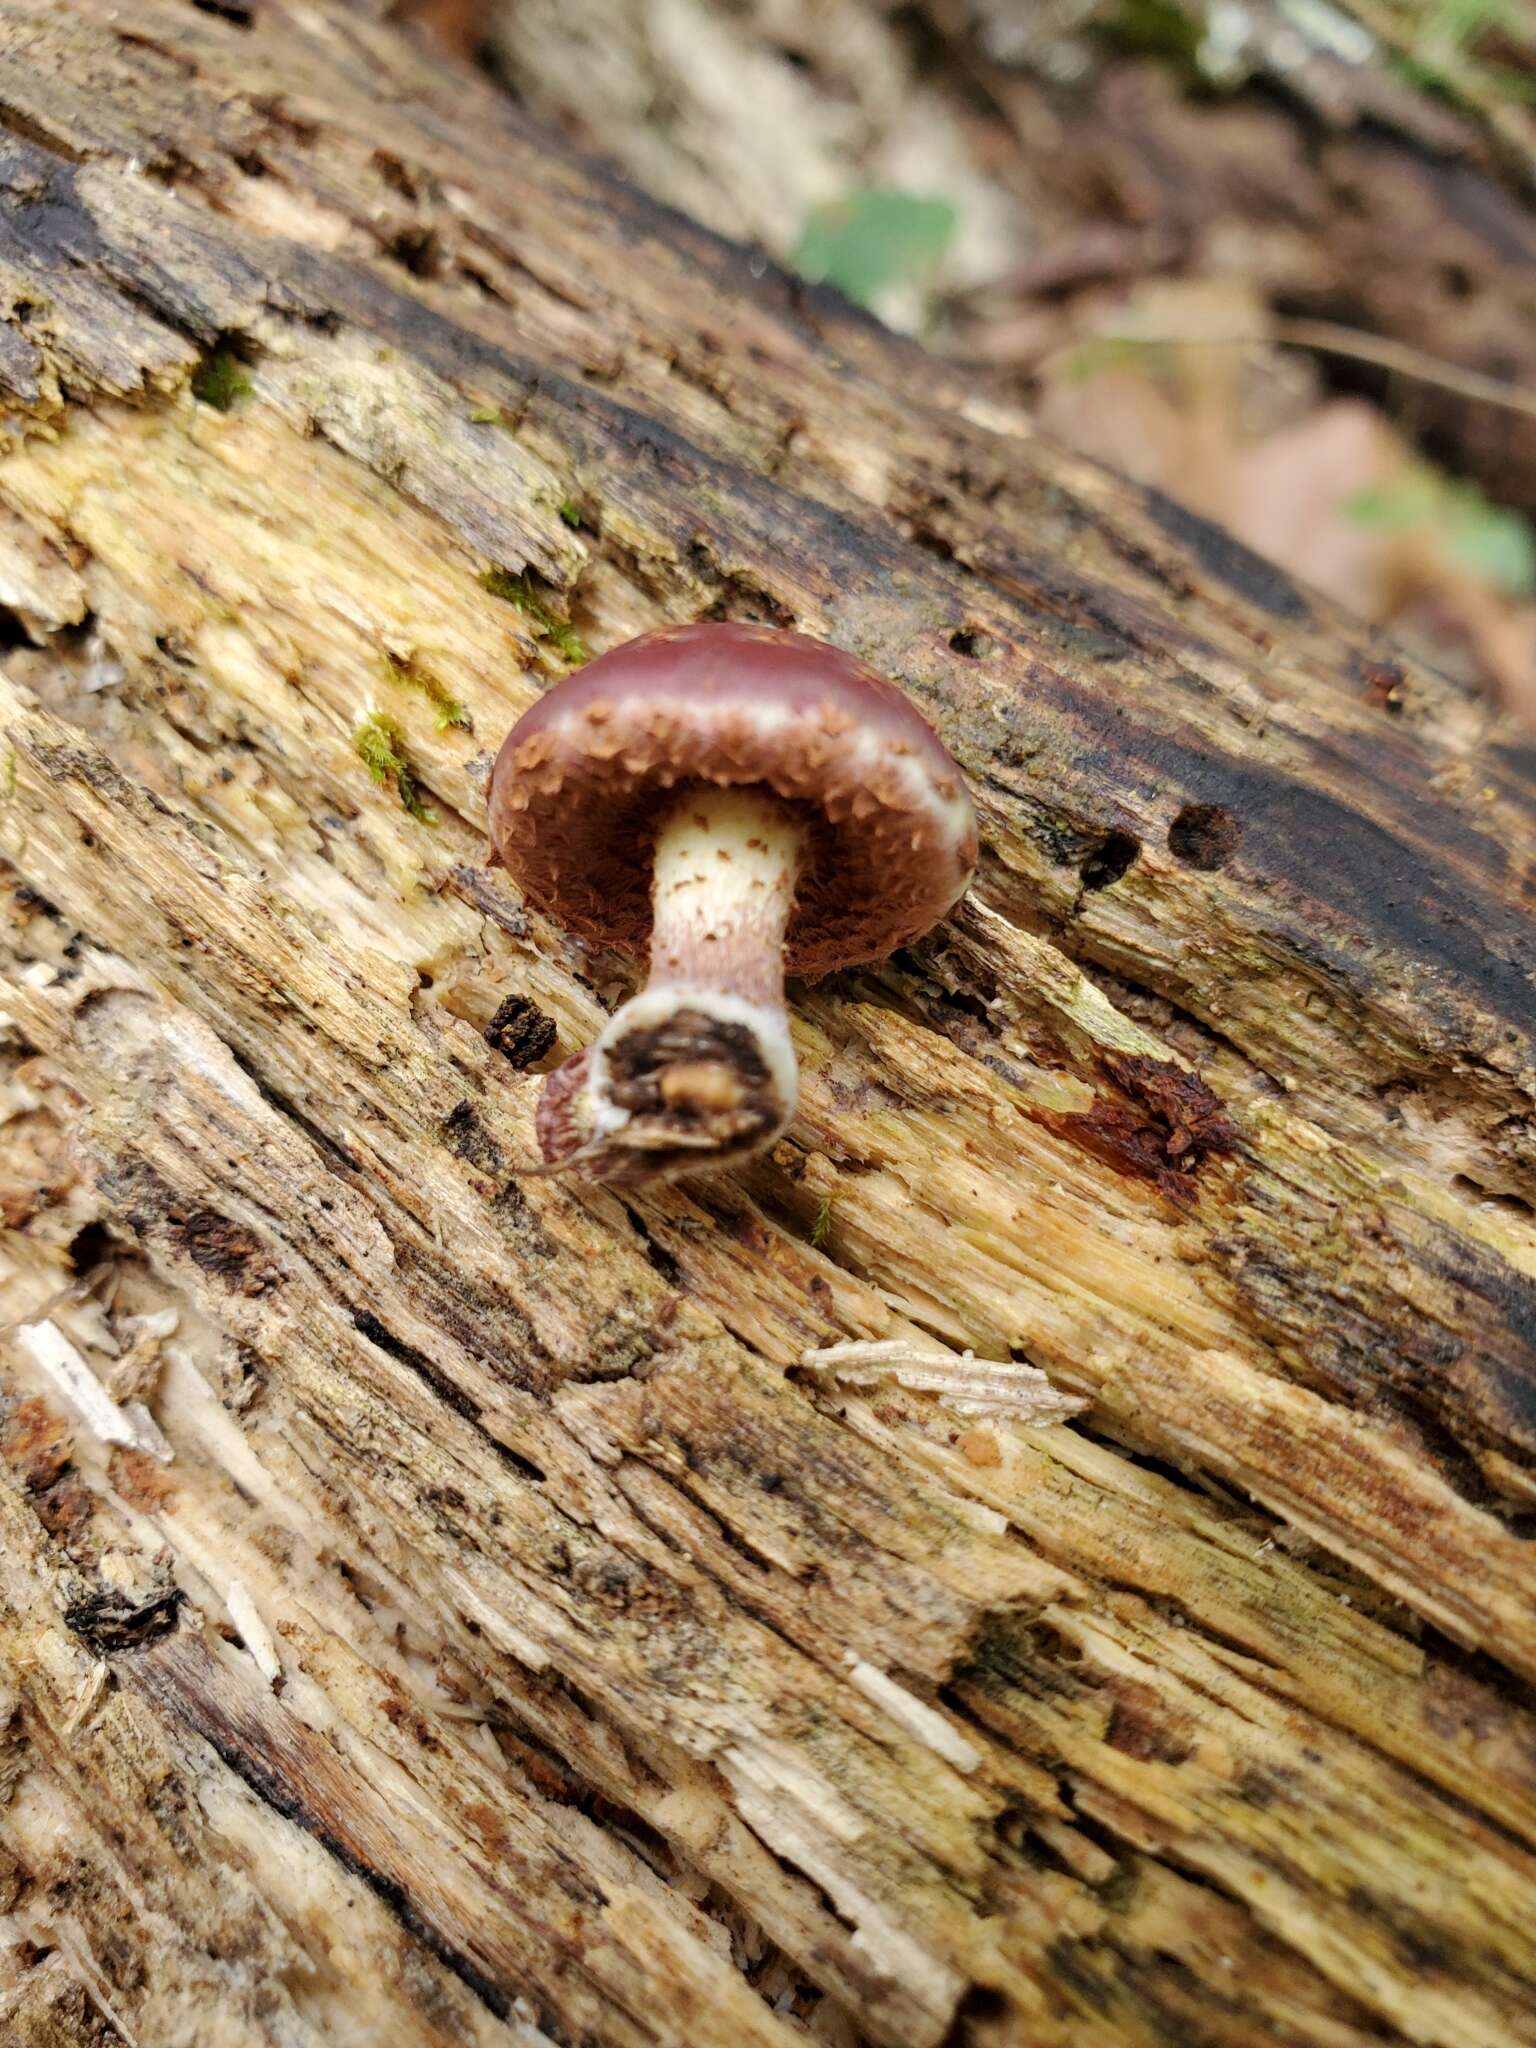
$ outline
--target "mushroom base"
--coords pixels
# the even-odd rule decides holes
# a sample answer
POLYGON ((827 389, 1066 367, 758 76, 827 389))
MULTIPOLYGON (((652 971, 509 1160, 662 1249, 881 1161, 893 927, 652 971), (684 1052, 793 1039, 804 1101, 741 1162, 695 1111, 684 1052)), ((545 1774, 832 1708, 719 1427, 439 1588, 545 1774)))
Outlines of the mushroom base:
POLYGON ((671 1178, 729 1165, 762 1149, 782 1131, 796 1107, 796 1071, 783 1007, 756 1003, 717 990, 652 986, 620 1008, 597 1041, 547 1076, 535 1127, 548 1168, 578 1170, 587 1178, 621 1184, 671 1178))

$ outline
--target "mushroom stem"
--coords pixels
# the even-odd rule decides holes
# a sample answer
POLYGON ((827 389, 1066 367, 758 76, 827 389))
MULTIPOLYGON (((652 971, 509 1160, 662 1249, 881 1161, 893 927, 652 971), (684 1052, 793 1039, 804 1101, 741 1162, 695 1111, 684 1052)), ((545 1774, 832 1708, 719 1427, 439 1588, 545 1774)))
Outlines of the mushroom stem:
POLYGON ((785 1126, 795 1107, 797 1082, 784 999, 784 940, 804 848, 804 828, 792 810, 761 790, 695 786, 682 793, 661 822, 654 848, 650 977, 645 989, 617 1011, 595 1043, 547 1077, 536 1126, 546 1161, 598 1179, 633 1182, 716 1168, 761 1150, 785 1126))
POLYGON ((705 787, 689 790, 664 818, 656 838, 653 864, 650 987, 683 984, 736 995, 749 1002, 784 1008, 783 943, 803 851, 804 827, 779 800, 759 790, 705 787))

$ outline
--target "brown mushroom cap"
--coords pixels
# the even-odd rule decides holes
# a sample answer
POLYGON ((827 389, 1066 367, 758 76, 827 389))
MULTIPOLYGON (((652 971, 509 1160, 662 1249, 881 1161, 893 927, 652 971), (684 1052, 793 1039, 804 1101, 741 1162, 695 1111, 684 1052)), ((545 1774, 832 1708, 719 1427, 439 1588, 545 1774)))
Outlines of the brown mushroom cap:
POLYGON ((951 908, 969 882, 976 857, 975 815, 957 766, 931 727, 895 686, 846 653, 803 635, 749 624, 713 623, 660 629, 610 651, 555 687, 517 722, 499 752, 490 789, 490 827, 497 850, 532 902, 588 942, 641 948, 650 930, 651 844, 668 793, 691 783, 767 787, 804 816, 808 847, 786 943, 786 967, 808 977, 881 958, 928 929, 951 908))

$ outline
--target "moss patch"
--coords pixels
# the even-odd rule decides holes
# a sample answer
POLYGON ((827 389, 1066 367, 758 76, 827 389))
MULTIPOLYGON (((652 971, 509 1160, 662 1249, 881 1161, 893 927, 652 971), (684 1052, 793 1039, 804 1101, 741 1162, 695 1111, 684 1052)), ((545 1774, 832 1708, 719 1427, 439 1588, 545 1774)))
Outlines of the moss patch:
POLYGON ((253 388, 248 374, 233 351, 227 347, 215 349, 200 362, 191 379, 191 391, 199 401, 225 412, 231 410, 237 401, 250 397, 253 388))
POLYGON ((433 708, 435 725, 440 732, 455 728, 473 732, 473 724, 468 710, 433 672, 415 661, 401 661, 386 650, 380 655, 380 672, 385 681, 394 686, 412 689, 422 694, 433 708))
POLYGON ((403 736, 397 723, 385 713, 372 712, 362 722, 353 735, 353 747, 375 784, 393 787, 403 808, 414 818, 427 825, 437 825, 437 814, 424 802, 404 750, 403 736))
POLYGON ((515 576, 501 567, 492 567, 483 572, 479 579, 482 588, 513 605, 527 617, 536 634, 550 641, 568 664, 586 661, 587 652, 580 635, 572 625, 553 611, 545 599, 535 590, 528 574, 515 576))

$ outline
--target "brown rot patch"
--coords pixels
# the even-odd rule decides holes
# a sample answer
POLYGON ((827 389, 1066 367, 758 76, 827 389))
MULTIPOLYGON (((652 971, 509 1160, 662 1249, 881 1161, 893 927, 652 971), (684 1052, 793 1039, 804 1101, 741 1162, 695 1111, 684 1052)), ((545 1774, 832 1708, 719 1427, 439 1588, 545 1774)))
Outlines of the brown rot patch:
POLYGON ((99 1657, 143 1647, 175 1630, 183 1594, 172 1586, 137 1595, 104 1585, 80 1596, 65 1610, 65 1622, 99 1657))
POLYGON ((258 1237, 248 1227, 211 1209, 199 1209, 168 1218, 170 1240, 202 1269, 238 1293, 253 1297, 265 1294, 277 1284, 281 1274, 258 1237))
POLYGON ((1242 826, 1235 812, 1225 806, 1209 804, 1191 804, 1183 807, 1169 826, 1167 840, 1170 851, 1181 864, 1203 871, 1214 871, 1225 867, 1237 853, 1242 840, 1242 826))
POLYGON ((1166 1154, 1171 1164, 1187 1160, 1192 1164, 1209 1153, 1231 1153, 1239 1147, 1239 1133, 1220 1100, 1199 1074, 1189 1071, 1170 1061, 1143 1054, 1106 1054, 1104 1064, 1117 1083, 1166 1131, 1166 1154))
POLYGON ((39 1397, 31 1396, 16 1403, 0 1428, 0 1454, 28 1493, 41 1493, 53 1485, 68 1468, 72 1454, 72 1434, 68 1423, 39 1397))
POLYGON ((1118 1689, 1104 1737, 1109 1746, 1138 1760, 1176 1765, 1187 1761, 1195 1747, 1193 1726, 1188 1716, 1172 1714, 1153 1688, 1126 1680, 1118 1689))
POLYGON ((1201 1077, 1171 1062, 1142 1054, 1105 1054, 1101 1065, 1120 1092, 1120 1097, 1098 1096, 1092 1109, 1080 1114, 1038 1113, 1040 1120, 1121 1174, 1149 1182, 1182 1207, 1192 1207, 1197 1195, 1196 1172, 1205 1157, 1238 1151, 1241 1135, 1220 1101, 1201 1077))
POLYGON ((533 1066, 553 1048, 556 1037, 556 1024, 528 998, 518 994, 511 994, 502 1001, 484 1031, 485 1041, 516 1069, 523 1070, 533 1066))
POLYGON ((154 1514, 167 1508, 175 1499, 177 1489, 174 1477, 147 1454, 131 1448, 123 1448, 114 1452, 111 1462, 111 1474, 114 1487, 130 1505, 147 1514, 154 1514))
POLYGON ((67 1549, 82 1535, 94 1510, 94 1498, 72 1465, 73 1437, 68 1423, 38 1397, 29 1397, 12 1406, 0 1428, 0 1456, 22 1485, 42 1526, 67 1549))

